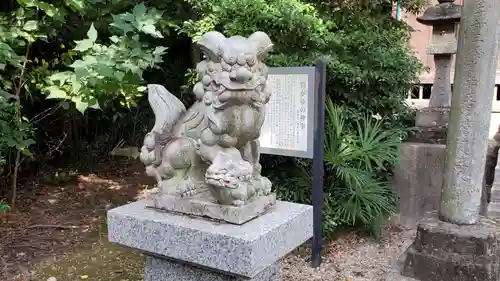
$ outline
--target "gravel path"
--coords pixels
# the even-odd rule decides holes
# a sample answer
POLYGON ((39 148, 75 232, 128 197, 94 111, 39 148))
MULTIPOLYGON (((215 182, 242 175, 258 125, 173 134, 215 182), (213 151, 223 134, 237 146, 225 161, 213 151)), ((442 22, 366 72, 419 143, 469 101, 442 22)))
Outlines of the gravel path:
POLYGON ((309 252, 305 251, 299 254, 289 256, 282 261, 282 280, 289 281, 383 281, 388 270, 392 267, 399 257, 408 247, 413 242, 415 231, 393 227, 390 228, 384 229, 381 241, 377 242, 372 239, 354 233, 350 233, 342 236, 336 240, 326 249, 326 253, 321 267, 314 269, 309 266, 309 252))

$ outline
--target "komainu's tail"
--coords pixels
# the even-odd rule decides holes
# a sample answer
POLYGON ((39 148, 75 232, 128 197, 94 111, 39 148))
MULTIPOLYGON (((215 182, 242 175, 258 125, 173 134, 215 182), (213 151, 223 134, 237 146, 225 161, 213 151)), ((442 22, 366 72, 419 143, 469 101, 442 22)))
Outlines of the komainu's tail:
POLYGON ((148 84, 148 100, 153 111, 155 115, 155 122, 154 126, 150 132, 155 132, 159 135, 162 135, 171 133, 175 125, 184 114, 186 112, 186 108, 180 100, 161 85, 155 84, 148 84))

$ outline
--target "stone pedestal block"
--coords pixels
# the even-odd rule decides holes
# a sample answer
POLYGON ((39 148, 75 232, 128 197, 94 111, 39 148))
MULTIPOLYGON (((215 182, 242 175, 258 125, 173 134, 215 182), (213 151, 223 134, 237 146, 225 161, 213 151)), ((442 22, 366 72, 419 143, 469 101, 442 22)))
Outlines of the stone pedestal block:
POLYGON ((484 177, 482 190, 480 215, 487 216, 491 218, 491 214, 497 217, 498 213, 498 206, 496 206, 494 212, 489 212, 489 203, 495 201, 499 201, 500 190, 496 186, 493 188, 495 182, 495 178, 499 179, 499 170, 497 167, 499 147, 495 140, 489 140, 488 149, 486 155, 486 162, 484 172, 484 177), (493 197, 492 193, 495 193, 493 197))
POLYGON ((192 280, 245 280, 272 281, 277 280, 277 261, 312 237, 312 206, 277 201, 275 208, 263 215, 242 225, 228 224, 202 218, 163 212, 146 208, 146 201, 139 201, 113 209, 108 212, 108 232, 110 241, 142 251, 149 257, 145 273, 145 281, 192 280))
POLYGON ((440 193, 443 176, 443 170, 445 150, 446 146, 441 144, 411 143, 403 143, 400 149, 400 163, 395 167, 393 185, 395 194, 399 197, 400 206, 399 215, 399 223, 410 228, 416 227, 418 221, 429 211, 437 210, 439 203, 440 193))
POLYGON ((389 275, 387 280, 412 280, 407 277, 422 281, 443 281, 447 280, 460 281, 500 281, 500 247, 498 243, 500 236, 500 225, 492 220, 482 217, 476 225, 458 225, 441 221, 437 218, 437 213, 435 212, 419 223, 417 230, 417 236, 412 246, 408 249, 398 279, 398 272, 393 271, 389 275))

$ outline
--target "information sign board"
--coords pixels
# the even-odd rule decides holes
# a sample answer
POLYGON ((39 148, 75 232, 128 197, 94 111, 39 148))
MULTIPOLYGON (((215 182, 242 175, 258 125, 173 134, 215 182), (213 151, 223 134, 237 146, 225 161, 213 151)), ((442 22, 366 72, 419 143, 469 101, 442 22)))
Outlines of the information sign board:
POLYGON ((313 144, 315 112, 315 75, 316 71, 315 67, 278 67, 269 69, 268 83, 271 88, 271 95, 269 103, 266 106, 266 115, 260 138, 260 152, 266 154, 281 155, 286 156, 308 158, 313 158, 313 144))

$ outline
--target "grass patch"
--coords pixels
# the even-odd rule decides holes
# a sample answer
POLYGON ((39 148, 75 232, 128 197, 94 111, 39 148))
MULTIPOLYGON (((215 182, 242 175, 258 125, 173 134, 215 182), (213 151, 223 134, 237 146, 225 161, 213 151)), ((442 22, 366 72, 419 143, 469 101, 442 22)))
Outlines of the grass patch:
POLYGON ((54 277, 59 281, 142 281, 144 268, 144 256, 139 252, 109 242, 106 235, 105 226, 105 222, 100 225, 99 230, 92 232, 89 238, 93 237, 94 242, 90 242, 84 247, 80 247, 73 252, 41 263, 34 268, 33 280, 46 280, 50 277, 54 277), (98 241, 94 240, 96 237, 98 241))

